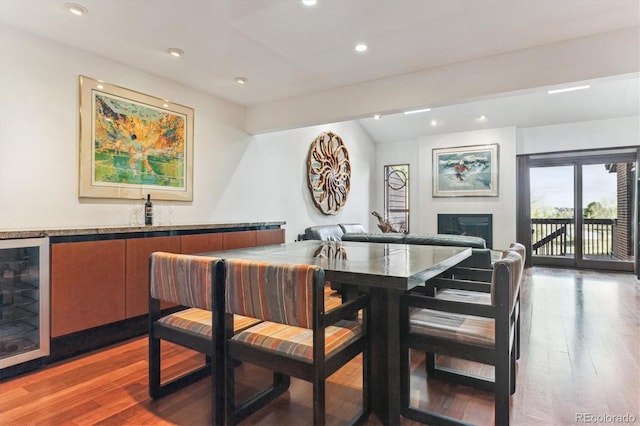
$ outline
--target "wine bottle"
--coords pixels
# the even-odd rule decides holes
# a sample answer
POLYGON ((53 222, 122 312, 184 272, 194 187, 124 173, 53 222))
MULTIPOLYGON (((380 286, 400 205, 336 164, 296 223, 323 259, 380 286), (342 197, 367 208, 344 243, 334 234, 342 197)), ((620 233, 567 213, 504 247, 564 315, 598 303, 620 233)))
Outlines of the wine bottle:
POLYGON ((153 205, 150 199, 150 194, 147 195, 147 200, 145 204, 145 225, 153 225, 153 205))

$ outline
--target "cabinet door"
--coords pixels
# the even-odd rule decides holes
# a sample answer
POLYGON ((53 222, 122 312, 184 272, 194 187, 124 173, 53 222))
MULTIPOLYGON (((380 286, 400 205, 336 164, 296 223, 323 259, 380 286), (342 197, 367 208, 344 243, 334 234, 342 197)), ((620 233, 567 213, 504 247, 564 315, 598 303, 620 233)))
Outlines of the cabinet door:
POLYGON ((51 336, 56 337, 125 319, 125 240, 114 240, 112 241, 95 241, 51 244, 51 336))
POLYGON ((256 245, 258 246, 276 244, 285 243, 285 229, 272 229, 270 230, 263 230, 257 231, 257 240, 256 245))
POLYGON ((255 247, 257 243, 257 231, 253 230, 248 231, 244 231, 230 232, 223 233, 223 249, 226 250, 236 249, 248 247, 255 247))
MULTIPOLYGON (((148 267, 150 254, 156 251, 162 251, 176 253, 180 253, 181 249, 181 242, 179 236, 171 237, 152 237, 132 239, 126 239, 126 318, 130 318, 148 313, 149 283, 148 267)), ((170 305, 163 305, 164 308, 170 305)))
POLYGON ((182 253, 188 254, 205 253, 203 252, 219 251, 223 249, 223 238, 221 233, 206 233, 204 234, 184 235, 180 237, 181 239, 181 247, 182 253))

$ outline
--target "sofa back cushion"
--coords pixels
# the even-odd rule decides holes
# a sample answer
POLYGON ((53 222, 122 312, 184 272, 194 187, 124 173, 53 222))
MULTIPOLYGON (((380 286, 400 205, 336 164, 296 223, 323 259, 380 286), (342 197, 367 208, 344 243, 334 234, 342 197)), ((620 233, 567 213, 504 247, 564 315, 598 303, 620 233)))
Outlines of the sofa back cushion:
POLYGON ((407 244, 430 245, 467 247, 484 249, 486 247, 486 243, 484 239, 479 237, 459 235, 441 234, 407 234, 404 242, 407 244))
POLYGON ((384 243, 394 243, 401 244, 405 243, 405 234, 401 233, 345 233, 342 237, 343 241, 369 242, 384 243))
POLYGON ((348 223, 346 224, 339 224, 340 227, 344 234, 349 233, 365 233, 366 231, 363 225, 359 223, 348 223))
POLYGON ((320 225, 316 226, 309 227, 305 229, 305 239, 308 240, 337 241, 340 241, 343 234, 343 232, 339 225, 320 225))

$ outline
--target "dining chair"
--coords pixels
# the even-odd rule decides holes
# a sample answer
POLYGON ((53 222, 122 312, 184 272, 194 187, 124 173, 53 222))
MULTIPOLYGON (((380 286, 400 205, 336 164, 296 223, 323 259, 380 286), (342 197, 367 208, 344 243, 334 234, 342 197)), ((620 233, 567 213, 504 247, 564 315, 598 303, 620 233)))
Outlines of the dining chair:
MULTIPOLYGON (((501 251, 496 250, 492 250, 490 256, 490 267, 482 267, 478 265, 468 264, 462 263, 462 264, 451 269, 449 272, 450 277, 458 279, 464 279, 468 280, 490 282, 492 277, 492 269, 493 263, 501 257, 501 251)), ((516 250, 525 260, 526 252, 525 245, 515 242, 510 244, 509 249, 516 250)))
POLYGON ((225 263, 226 272, 225 295, 226 314, 225 318, 226 374, 226 407, 227 423, 233 425, 263 407, 271 399, 262 396, 252 397, 235 406, 235 390, 234 363, 238 361, 257 365, 281 374, 295 377, 313 383, 313 425, 325 424, 325 382, 328 377, 356 356, 362 353, 363 395, 362 408, 355 421, 361 421, 369 415, 369 385, 370 355, 368 333, 369 295, 362 295, 325 312, 325 287, 324 271, 317 266, 284 264, 228 259, 225 263), (264 320, 259 324, 236 334, 231 333, 230 314, 244 315, 264 320))
POLYGON ((492 390, 495 394, 495 424, 509 425, 509 397, 515 390, 516 333, 517 323, 513 314, 519 297, 523 258, 514 250, 504 250, 501 259, 495 262, 493 269, 489 304, 466 301, 450 300, 427 293, 409 293, 402 296, 400 305, 401 323, 400 337, 401 345, 401 413, 408 418, 430 424, 461 424, 461 421, 430 410, 410 406, 410 388, 409 350, 414 349, 430 353, 441 354, 495 366, 495 380, 488 380, 480 377, 455 375, 457 381, 473 386, 492 390))
MULTIPOLYGON (((150 255, 149 265, 149 393, 153 400, 182 388, 211 374, 213 386, 219 388, 219 392, 212 391, 212 423, 221 424, 224 420, 224 403, 223 394, 224 386, 223 347, 215 341, 221 342, 224 335, 224 312, 214 309, 217 300, 216 289, 224 286, 224 266, 222 260, 216 258, 161 252, 155 252, 150 255), (162 383, 161 374, 161 340, 168 341, 205 354, 205 365, 162 383), (161 311, 161 300, 180 305, 179 310, 161 311)), ((261 322, 254 318, 235 316, 233 320, 233 326, 236 332, 261 322)))
MULTIPOLYGON (((493 268, 489 269, 456 267, 449 278, 443 277, 439 277, 427 283, 425 287, 429 293, 434 294, 439 298, 450 300, 489 304, 491 303, 491 281, 493 272, 493 268)), ((516 322, 516 359, 520 359, 521 334, 520 311, 520 293, 518 292, 516 304, 513 315, 516 322)), ((524 270, 526 255, 526 250, 525 246, 516 242, 512 242, 507 250, 511 250, 515 251, 522 257, 521 274, 523 274, 524 270)), ((427 365, 427 371, 433 373, 435 358, 431 357, 427 365)))

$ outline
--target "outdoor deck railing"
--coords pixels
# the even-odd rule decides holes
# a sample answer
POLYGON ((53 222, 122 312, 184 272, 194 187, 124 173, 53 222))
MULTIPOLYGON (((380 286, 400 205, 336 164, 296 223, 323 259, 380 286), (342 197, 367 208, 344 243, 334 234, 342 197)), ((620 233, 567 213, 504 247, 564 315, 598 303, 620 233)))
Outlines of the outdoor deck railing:
MULTIPOLYGON (((562 256, 575 254, 575 227, 572 219, 559 219, 546 218, 542 219, 532 219, 532 246, 534 254, 541 255, 562 256)), ((583 219, 583 255, 610 256, 614 255, 617 219, 583 219)))

